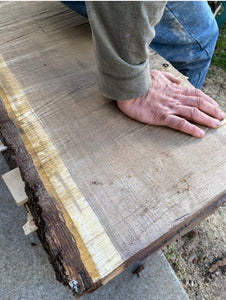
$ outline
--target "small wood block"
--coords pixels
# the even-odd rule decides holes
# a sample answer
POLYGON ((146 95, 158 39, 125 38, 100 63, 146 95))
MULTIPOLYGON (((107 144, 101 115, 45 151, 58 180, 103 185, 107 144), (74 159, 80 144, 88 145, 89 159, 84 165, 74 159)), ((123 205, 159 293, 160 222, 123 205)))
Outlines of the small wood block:
POLYGON ((0 152, 7 150, 7 147, 3 145, 1 141, 0 142, 0 152))
POLYGON ((27 196, 25 192, 25 186, 24 182, 21 177, 19 168, 16 168, 4 174, 2 177, 9 190, 13 197, 17 205, 20 206, 24 205, 28 200, 27 196))
POLYGON ((27 235, 37 230, 38 229, 34 222, 33 218, 30 212, 28 212, 27 217, 27 221, 25 225, 24 224, 23 228, 25 235, 27 235))

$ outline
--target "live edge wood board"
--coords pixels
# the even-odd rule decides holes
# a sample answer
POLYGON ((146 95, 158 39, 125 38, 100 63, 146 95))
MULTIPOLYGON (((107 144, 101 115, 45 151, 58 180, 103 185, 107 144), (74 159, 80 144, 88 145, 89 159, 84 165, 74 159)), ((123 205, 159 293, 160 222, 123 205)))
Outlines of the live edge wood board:
MULTIPOLYGON (((225 201, 226 165, 225 161, 226 145, 226 130, 224 120, 218 130, 206 129, 206 138, 196 139, 169 129, 145 125, 130 119, 118 111, 115 102, 102 97, 98 91, 95 80, 95 63, 89 26, 86 20, 67 8, 59 2, 1 2, 0 8, 0 121, 2 140, 7 146, 11 158, 19 166, 29 199, 28 205, 38 229, 38 234, 50 258, 59 280, 68 285, 78 296, 91 291, 104 284, 132 263, 149 255, 211 213, 225 201)), ((151 65, 179 75, 185 85, 189 83, 170 66, 165 65, 158 55, 151 53, 151 65)))

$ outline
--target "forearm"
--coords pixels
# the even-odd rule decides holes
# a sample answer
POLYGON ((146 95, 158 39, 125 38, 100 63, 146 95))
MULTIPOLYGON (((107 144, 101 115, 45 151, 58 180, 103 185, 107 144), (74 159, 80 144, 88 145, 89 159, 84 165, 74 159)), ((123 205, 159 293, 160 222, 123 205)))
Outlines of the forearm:
POLYGON ((142 2, 138 1, 130 2, 115 2, 86 2, 90 25, 92 30, 95 52, 97 68, 97 80, 100 91, 104 96, 117 100, 126 100, 138 97, 146 93, 151 85, 151 78, 149 72, 149 66, 148 61, 149 51, 148 47, 154 36, 154 27, 160 20, 163 13, 165 2, 142 2))

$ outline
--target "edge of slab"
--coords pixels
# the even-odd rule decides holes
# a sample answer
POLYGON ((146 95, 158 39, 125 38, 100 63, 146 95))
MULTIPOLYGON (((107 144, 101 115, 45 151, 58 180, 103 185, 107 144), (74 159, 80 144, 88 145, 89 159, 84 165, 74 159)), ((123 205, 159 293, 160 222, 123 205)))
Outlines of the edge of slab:
POLYGON ((175 238, 178 235, 183 235, 202 219, 214 212, 220 206, 226 202, 226 194, 224 193, 213 199, 211 203, 191 217, 186 218, 183 222, 144 249, 140 250, 137 254, 131 257, 116 268, 108 275, 94 283, 86 270, 82 260, 79 255, 79 250, 75 240, 60 216, 57 208, 53 205, 54 199, 49 195, 39 177, 34 165, 31 157, 28 153, 20 136, 19 131, 13 122, 11 117, 7 113, 1 100, 0 102, 0 112, 1 116, 0 125, 0 130, 5 144, 8 148, 7 155, 7 160, 16 164, 20 169, 22 177, 25 183, 25 188, 29 199, 28 206, 34 218, 35 224, 38 228, 38 235, 44 247, 50 256, 50 260, 55 270, 57 279, 67 285, 77 294, 83 294, 94 290, 107 282, 121 272, 127 267, 137 260, 142 259, 155 252, 175 238), (54 232, 60 232, 66 241, 63 248, 54 232), (43 211, 43 205, 45 205, 45 209, 43 211))
POLYGON ((3 153, 8 164, 19 167, 23 181, 25 182, 25 191, 28 197, 27 205, 34 219, 34 223, 38 227, 37 234, 44 248, 49 255, 49 260, 53 267, 56 275, 56 279, 71 288, 73 292, 79 295, 89 290, 93 290, 97 288, 102 284, 98 282, 94 285, 89 275, 86 271, 82 261, 79 255, 79 251, 75 241, 65 224, 60 218, 58 210, 51 204, 55 202, 53 199, 46 191, 43 184, 39 178, 30 156, 27 152, 21 138, 20 138, 18 130, 13 122, 9 117, 0 98, 0 130, 1 134, 0 137, 5 145, 7 145, 7 151, 3 153), (59 232, 59 229, 63 233, 65 244, 63 248, 54 232, 59 232), (46 211, 43 211, 42 206, 44 202, 46 211), (48 218, 50 213, 53 218, 48 218), (67 258, 66 263, 64 260, 65 256, 67 258), (70 261, 68 261, 68 257, 70 257, 70 261))
MULTIPOLYGON (((45 201, 52 201, 46 192, 42 183, 39 179, 30 157, 24 148, 23 142, 18 135, 16 136, 17 129, 13 123, 8 118, 0 100, 0 113, 4 112, 5 117, 0 123, 0 130, 5 142, 10 150, 6 151, 7 155, 5 160, 12 160, 20 168, 22 177, 25 182, 25 189, 29 199, 27 204, 34 218, 35 224, 38 228, 37 232, 45 250, 46 250, 49 255, 49 259, 55 271, 57 280, 70 287, 77 295, 91 292, 106 283, 120 273, 126 268, 136 261, 144 259, 151 254, 157 251, 180 235, 181 236, 190 230, 203 219, 211 214, 226 202, 226 193, 224 193, 215 198, 210 204, 191 217, 186 219, 183 223, 174 228, 174 230, 166 234, 132 257, 117 268, 110 274, 95 284, 92 283, 79 286, 83 288, 79 291, 77 286, 72 286, 73 282, 81 276, 81 264, 77 264, 79 255, 74 255, 74 262, 76 262, 73 266, 69 265, 70 272, 70 276, 65 276, 68 267, 63 260, 65 254, 52 235, 51 225, 46 225, 47 216, 42 214, 42 209, 40 205, 40 197, 45 201), (5 133, 9 131, 12 133, 11 138, 5 133)), ((76 249, 76 245, 66 227, 64 230, 66 236, 76 249)), ((65 225, 58 216, 58 211, 56 211, 57 222, 62 226, 65 227, 65 225)), ((82 276, 87 276, 84 272, 82 276)), ((83 266, 82 271, 85 270, 83 266)))

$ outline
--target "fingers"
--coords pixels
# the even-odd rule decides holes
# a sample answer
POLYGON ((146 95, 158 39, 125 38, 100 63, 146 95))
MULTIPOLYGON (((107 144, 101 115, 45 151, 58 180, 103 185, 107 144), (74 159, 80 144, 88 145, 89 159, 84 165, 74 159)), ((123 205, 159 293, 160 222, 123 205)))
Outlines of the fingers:
POLYGON ((215 101, 210 97, 201 91, 201 90, 193 88, 183 87, 181 85, 180 90, 182 95, 189 96, 199 97, 203 99, 204 100, 205 100, 213 105, 217 106, 218 107, 219 107, 218 103, 215 101))
POLYGON ((207 126, 207 127, 216 128, 219 126, 220 122, 220 121, 204 113, 197 108, 195 107, 182 106, 178 106, 178 107, 175 113, 176 115, 184 118, 187 120, 189 120, 199 124, 207 126))
POLYGON ((166 119, 165 120, 165 124, 163 125, 174 129, 185 133, 193 136, 199 138, 203 137, 205 134, 205 132, 196 126, 190 123, 186 120, 180 117, 173 115, 168 115, 166 119))
POLYGON ((128 116, 141 122, 152 125, 160 125, 172 128, 196 137, 203 137, 206 133, 190 121, 216 129, 219 125, 219 122, 224 116, 223 112, 221 112, 217 103, 211 98, 195 88, 189 88, 179 85, 180 81, 179 79, 169 73, 156 70, 151 70, 150 73, 152 77, 152 86, 145 95, 126 101, 118 101, 118 106, 120 110, 128 116))
POLYGON ((224 117, 224 112, 221 111, 218 106, 215 105, 207 101, 202 97, 185 96, 181 95, 180 94, 180 98, 182 105, 186 106, 195 107, 202 111, 203 112, 217 119, 222 120, 224 117))

